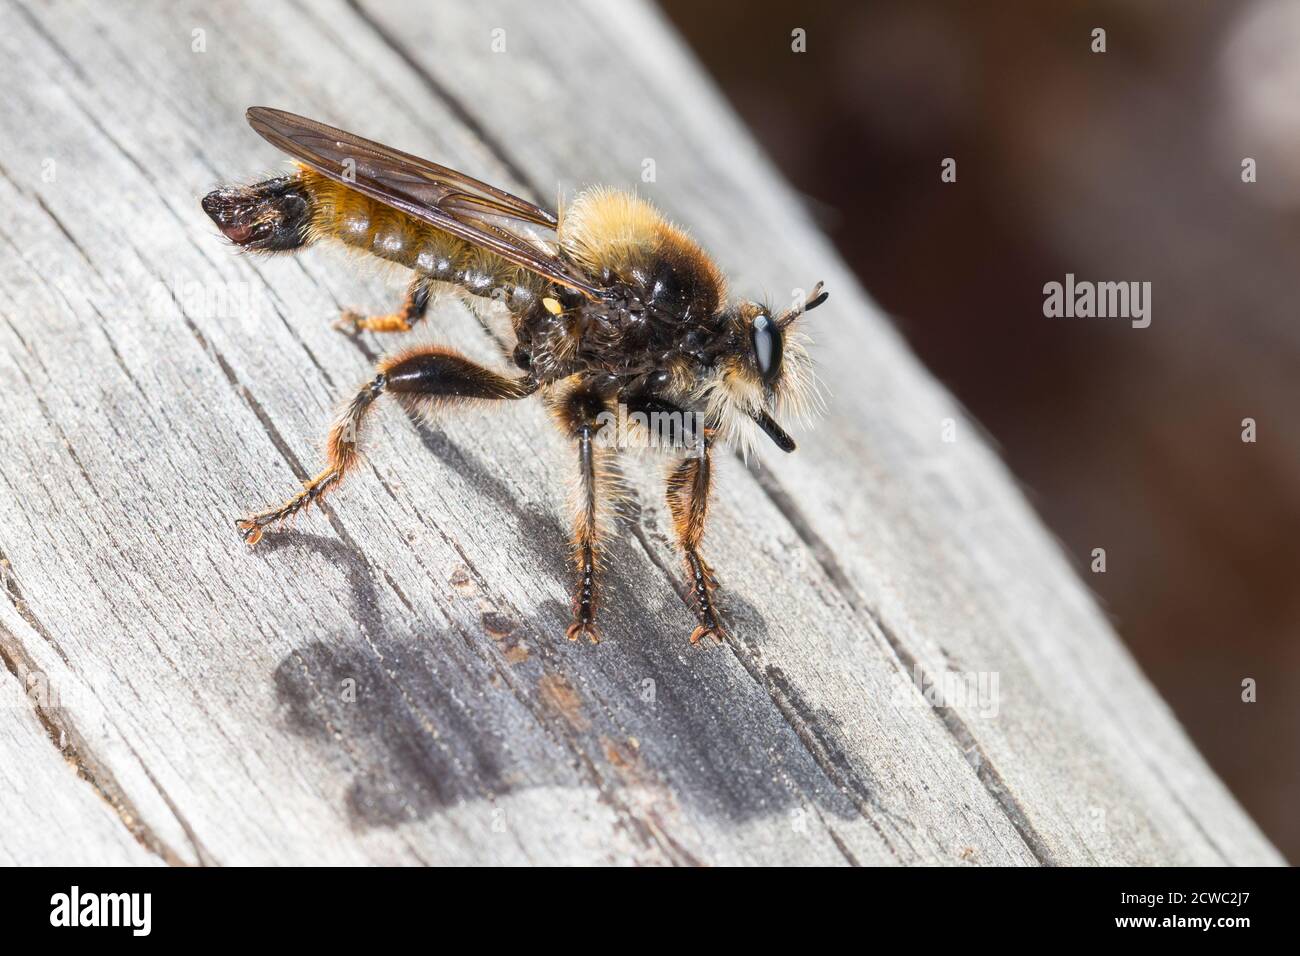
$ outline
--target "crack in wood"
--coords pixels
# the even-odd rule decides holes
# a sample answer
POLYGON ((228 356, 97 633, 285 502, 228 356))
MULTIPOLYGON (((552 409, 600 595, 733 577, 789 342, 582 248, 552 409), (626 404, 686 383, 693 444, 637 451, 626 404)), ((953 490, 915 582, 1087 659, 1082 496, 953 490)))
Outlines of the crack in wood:
POLYGON ((346 4, 421 81, 432 95, 447 108, 459 123, 476 137, 489 153, 505 168, 509 175, 536 197, 540 192, 519 164, 515 161, 506 148, 489 133, 483 123, 478 120, 469 109, 429 72, 423 66, 385 27, 374 18, 355 0, 345 0, 346 4))
MULTIPOLYGON (((829 758, 813 730, 811 721, 794 706, 788 695, 765 677, 753 655, 753 647, 746 649, 737 636, 728 630, 727 642, 736 660, 768 697, 832 786, 851 798, 858 812, 871 827, 893 855, 898 857, 898 850, 871 811, 882 809, 867 788, 862 787, 852 768, 838 767, 829 758)), ((633 525, 633 534, 650 560, 665 576, 685 607, 689 607, 685 587, 648 540, 645 530, 638 525, 633 525)))
POLYGON ((1005 783, 1000 773, 979 744, 965 722, 953 708, 933 701, 926 692, 930 679, 924 672, 917 658, 892 631, 877 612, 867 604, 826 543, 810 525, 793 500, 769 474, 756 474, 754 478, 817 561, 823 572, 855 611, 866 616, 882 635, 898 659, 899 668, 915 685, 959 747, 966 762, 1035 858, 1043 865, 1056 865, 1055 856, 1030 821, 1027 813, 1005 783))
MULTIPOLYGON (((95 758, 93 750, 72 721, 56 707, 44 706, 30 694, 28 682, 31 676, 43 672, 23 648, 21 639, 0 622, 0 662, 19 684, 49 740, 79 778, 86 782, 140 845, 169 865, 185 865, 185 860, 160 837, 143 818, 107 766, 95 758)), ((54 647, 66 664, 68 660, 43 625, 26 605, 11 571, 5 574, 6 595, 20 616, 54 647)), ((0 551, 0 561, 8 562, 0 551)))

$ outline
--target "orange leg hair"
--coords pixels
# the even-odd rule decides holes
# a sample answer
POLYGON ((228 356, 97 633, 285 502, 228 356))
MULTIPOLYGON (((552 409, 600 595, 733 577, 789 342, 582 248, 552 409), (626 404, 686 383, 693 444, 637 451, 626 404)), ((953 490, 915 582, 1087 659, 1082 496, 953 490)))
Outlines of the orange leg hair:
POLYGON ((698 625, 689 637, 692 645, 707 635, 720 642, 725 635, 714 599, 714 595, 718 585, 711 569, 701 556, 699 550, 705 527, 711 487, 711 438, 706 432, 698 453, 685 458, 672 469, 667 480, 667 500, 673 519, 677 543, 682 552, 687 573, 688 600, 697 617, 698 625))
POLYGON ((246 541, 256 545, 267 528, 296 515, 342 482, 358 463, 360 431, 366 414, 377 398, 386 393, 391 394, 409 411, 426 411, 432 407, 474 400, 519 399, 531 394, 537 386, 525 379, 509 379, 448 350, 436 347, 422 347, 403 352, 379 362, 376 377, 357 392, 330 430, 326 443, 327 466, 306 484, 303 490, 279 506, 239 520, 236 524, 246 541))
POLYGON ((401 306, 394 312, 384 315, 364 316, 353 310, 345 310, 334 324, 334 328, 353 334, 360 331, 385 332, 408 332, 426 313, 432 290, 431 282, 422 276, 412 282, 401 306))

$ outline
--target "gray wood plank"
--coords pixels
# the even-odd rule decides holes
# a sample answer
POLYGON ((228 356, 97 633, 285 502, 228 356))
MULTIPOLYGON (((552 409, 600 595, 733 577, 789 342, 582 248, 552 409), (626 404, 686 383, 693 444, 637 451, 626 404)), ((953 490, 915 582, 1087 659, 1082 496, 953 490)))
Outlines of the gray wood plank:
POLYGON ((17 626, 23 633, 21 638, 0 622, 0 658, 7 672, 0 682, 0 803, 6 823, 0 843, 0 866, 63 865, 154 865, 161 862, 131 808, 120 802, 111 782, 101 779, 78 758, 78 741, 70 736, 59 720, 63 687, 44 674, 28 670, 21 661, 21 642, 41 640, 24 621, 17 626))
MULTIPOLYGON (((10 454, 0 458, 0 539, 13 584, 0 616, 17 675, 39 671, 75 692, 55 716, 115 803, 138 822, 130 843, 165 863, 478 862, 803 863, 1276 862, 1276 855, 1189 746, 976 430, 903 348, 654 14, 639 5, 407 5, 172 5, 166 16, 123 17, 96 4, 16 5, 0 50, 0 83, 17 94, 1 117, 0 389, 10 421, 10 454), (364 377, 382 343, 350 340, 328 328, 340 305, 381 306, 399 292, 391 277, 353 270, 324 251, 270 261, 234 256, 218 243, 196 200, 215 181, 274 169, 282 161, 243 126, 243 108, 259 102, 319 117, 546 200, 557 182, 636 185, 704 238, 745 290, 829 281, 835 298, 815 318, 831 411, 794 457, 752 471, 726 460, 707 545, 732 607, 736 636, 725 647, 691 648, 653 462, 635 485, 642 521, 620 532, 600 647, 565 641, 567 582, 564 493, 573 455, 534 404, 418 427, 390 408, 374 428, 368 467, 328 506, 251 553, 232 531, 231 518, 280 495, 313 468, 331 407, 364 377), (917 687, 941 674, 998 676, 998 698, 929 702, 917 687), (958 421, 958 442, 939 444, 939 421, 958 421), (639 183, 644 158, 654 158, 659 181, 639 183), (507 53, 491 53, 492 30, 504 28, 507 53)), ((487 362, 499 361, 495 342, 463 307, 439 304, 428 333, 487 362)), ((18 807, 25 853, 40 853, 44 830, 18 807)))
MULTIPOLYGON (((1038 832, 1049 828, 1063 844, 1106 840, 1121 863, 1171 858, 1212 863, 1239 852, 1256 861, 1276 858, 1202 761, 1144 681, 961 408, 924 376, 877 312, 849 308, 837 297, 834 315, 817 313, 823 373, 832 394, 829 416, 796 454, 758 479, 800 531, 800 536, 871 622, 886 631, 904 669, 923 682, 949 672, 998 675, 1005 693, 997 720, 982 718, 979 706, 941 708, 944 721, 979 760, 980 773, 1014 817, 1020 787, 1065 797, 1057 813, 1035 798, 1038 832), (1082 745, 1068 771, 1076 786, 1060 795, 1059 739, 1033 732, 1044 725, 1077 735, 1082 745), (1165 807, 1159 824, 1136 818, 1115 794, 1130 787, 1165 807), (1123 754, 1125 765, 1097 771, 1083 758, 1100 743, 1109 756, 1123 754), (942 441, 944 419, 960 423, 956 443, 942 441), (1042 742, 1044 753, 1026 762, 1024 748, 1042 742)), ((653 15, 598 16, 595 7, 556 28, 523 20, 506 5, 478 6, 439 28, 396 30, 401 10, 376 3, 372 14, 440 86, 466 99, 498 84, 468 81, 469 52, 459 59, 446 38, 516 25, 517 55, 536 58, 526 69, 497 60, 499 79, 514 71, 533 76, 546 68, 547 52, 565 44, 625 51, 617 75, 602 64, 600 84, 563 67, 496 100, 497 110, 480 110, 488 136, 503 144, 550 100, 581 102, 596 119, 583 146, 555 137, 537 138, 517 154, 529 177, 545 181, 566 169, 594 179, 634 183, 646 157, 655 158, 659 182, 638 185, 698 233, 751 288, 788 289, 826 277, 833 289, 855 289, 722 104, 705 93, 697 70, 660 29, 653 15), (747 233, 780 241, 736 242, 738 221, 747 233)), ((1096 858, 1088 848, 1063 846, 1051 858, 1082 863, 1096 858)))

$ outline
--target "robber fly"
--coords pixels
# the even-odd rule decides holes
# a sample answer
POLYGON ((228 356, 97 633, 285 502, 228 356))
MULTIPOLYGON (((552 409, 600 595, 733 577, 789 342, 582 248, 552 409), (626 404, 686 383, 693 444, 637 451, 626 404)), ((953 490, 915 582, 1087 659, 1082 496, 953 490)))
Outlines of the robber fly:
POLYGON ((225 186, 206 195, 201 204, 228 240, 250 252, 282 254, 328 239, 408 269, 413 275, 405 301, 391 314, 365 317, 347 311, 340 322, 350 331, 397 332, 410 330, 424 315, 433 295, 443 292, 503 304, 510 321, 517 374, 501 374, 446 348, 419 345, 380 360, 373 377, 347 402, 327 437, 325 468, 285 503, 236 522, 249 544, 335 489, 359 462, 361 425, 377 399, 388 394, 414 414, 471 402, 518 400, 538 393, 577 450, 578 480, 572 548, 576 574, 569 639, 599 640, 595 623, 604 537, 609 533, 619 486, 616 449, 599 440, 615 405, 632 412, 680 414, 675 421, 701 423, 670 457, 665 489, 687 575, 688 598, 698 621, 690 642, 724 634, 715 599, 716 579, 700 552, 712 480, 711 453, 716 442, 749 447, 762 434, 788 453, 796 446, 772 415, 811 398, 811 361, 794 323, 827 298, 819 283, 807 300, 778 315, 754 301, 728 304, 724 276, 699 246, 643 199, 605 187, 585 190, 558 217, 525 200, 445 167, 285 111, 256 107, 246 113, 252 129, 295 160, 294 173, 249 186, 225 186))

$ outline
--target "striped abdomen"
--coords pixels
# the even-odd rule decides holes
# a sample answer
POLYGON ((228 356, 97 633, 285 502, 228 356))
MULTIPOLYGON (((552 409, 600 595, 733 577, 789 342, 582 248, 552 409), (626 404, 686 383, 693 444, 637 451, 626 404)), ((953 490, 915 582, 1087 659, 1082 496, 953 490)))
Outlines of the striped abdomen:
POLYGON ((545 281, 500 257, 472 245, 304 167, 299 176, 311 200, 311 217, 308 229, 308 240, 330 239, 413 270, 436 280, 454 284, 474 295, 489 297, 499 288, 513 307, 528 304, 543 292, 545 281))

